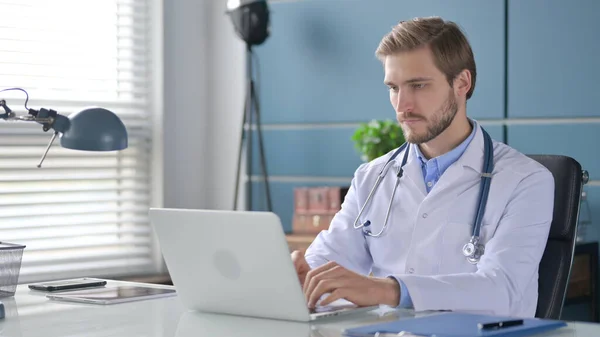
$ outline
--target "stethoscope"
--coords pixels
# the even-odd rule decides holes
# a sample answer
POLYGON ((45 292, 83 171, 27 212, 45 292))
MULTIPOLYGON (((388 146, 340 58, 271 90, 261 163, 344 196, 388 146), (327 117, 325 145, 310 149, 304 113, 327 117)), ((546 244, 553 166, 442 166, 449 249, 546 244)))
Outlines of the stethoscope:
MULTIPOLYGON (((367 197, 357 216, 353 225, 355 229, 363 228, 363 234, 372 237, 380 237, 386 228, 394 197, 401 178, 403 175, 403 169, 408 159, 409 149, 408 143, 405 143, 397 149, 388 160, 380 172, 373 187, 367 197), (363 224, 356 226, 367 205, 371 202, 374 193, 386 174, 389 166, 404 149, 406 149, 401 165, 398 169, 396 181, 388 206, 383 226, 378 233, 374 233, 368 228, 371 224, 370 220, 366 220, 363 224)), ((491 138, 485 130, 481 128, 484 138, 484 157, 480 188, 478 207, 476 214, 471 239, 462 247, 462 253, 470 263, 475 264, 479 261, 485 250, 485 246, 479 243, 481 224, 487 201, 492 174, 494 166, 493 159, 493 146, 491 138)))

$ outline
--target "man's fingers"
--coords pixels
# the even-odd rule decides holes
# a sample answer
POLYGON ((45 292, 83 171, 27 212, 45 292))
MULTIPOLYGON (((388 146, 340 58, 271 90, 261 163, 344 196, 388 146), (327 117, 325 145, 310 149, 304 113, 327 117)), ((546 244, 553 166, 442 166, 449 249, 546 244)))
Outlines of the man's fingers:
POLYGON ((310 267, 306 261, 302 252, 298 251, 294 251, 292 254, 292 261, 295 269, 298 275, 301 279, 302 285, 304 282, 304 277, 305 279, 307 273, 310 269, 310 267))
POLYGON ((331 294, 323 300, 320 304, 321 306, 325 306, 330 304, 335 301, 341 299, 345 297, 347 292, 347 288, 338 288, 331 292, 331 294))
POLYGON ((300 282, 301 287, 304 288, 305 280, 306 282, 306 277, 307 273, 305 272, 298 272, 297 274, 300 282))
POLYGON ((304 262, 304 258, 300 251, 296 251, 298 250, 292 252, 291 256, 293 263, 296 268, 301 264, 304 262))
MULTIPOLYGON (((327 263, 328 269, 321 269, 321 272, 317 269, 312 270, 308 272, 305 281, 304 288, 304 293, 307 300, 308 301, 310 295, 319 282, 319 281, 330 278, 335 277, 338 272, 343 268, 332 262, 327 263)), ((319 267, 320 268, 326 265, 319 267)))
POLYGON ((310 304, 310 300, 320 283, 326 280, 337 279, 341 278, 341 276, 345 274, 346 270, 340 266, 335 266, 330 269, 322 272, 321 273, 310 278, 307 277, 305 284, 306 291, 305 294, 306 299, 310 304))
POLYGON ((324 271, 328 270, 337 266, 337 263, 333 262, 329 262, 327 263, 311 270, 307 273, 303 289, 303 291, 306 295, 308 285, 312 279, 313 278, 317 275, 318 275, 324 271))
POLYGON ((337 279, 324 279, 326 280, 321 280, 311 293, 310 292, 308 303, 308 307, 311 308, 315 307, 318 301, 324 294, 332 292, 339 288, 343 286, 343 280, 337 279))

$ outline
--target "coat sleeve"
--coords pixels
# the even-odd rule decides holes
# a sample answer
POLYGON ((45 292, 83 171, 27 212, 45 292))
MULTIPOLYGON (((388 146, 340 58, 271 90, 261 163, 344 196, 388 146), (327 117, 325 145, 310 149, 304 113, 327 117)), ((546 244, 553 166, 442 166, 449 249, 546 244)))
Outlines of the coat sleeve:
POLYGON ((368 186, 359 186, 360 173, 367 164, 362 164, 355 173, 350 186, 340 210, 333 218, 328 229, 321 232, 315 239, 306 251, 305 256, 307 262, 311 268, 315 268, 330 261, 334 261, 345 268, 364 275, 370 272, 372 264, 372 260, 366 240, 361 229, 354 229, 353 225, 360 208, 357 193, 359 189, 371 188, 368 186))
POLYGON ((521 300, 528 284, 533 280, 537 281, 539 264, 545 248, 552 219, 554 203, 554 179, 549 171, 536 171, 520 181, 507 204, 493 237, 487 242, 484 254, 478 264, 476 272, 429 276, 417 275, 393 275, 405 283, 410 293, 415 310, 441 310, 480 311, 493 313, 497 315, 511 315, 522 310, 521 300))

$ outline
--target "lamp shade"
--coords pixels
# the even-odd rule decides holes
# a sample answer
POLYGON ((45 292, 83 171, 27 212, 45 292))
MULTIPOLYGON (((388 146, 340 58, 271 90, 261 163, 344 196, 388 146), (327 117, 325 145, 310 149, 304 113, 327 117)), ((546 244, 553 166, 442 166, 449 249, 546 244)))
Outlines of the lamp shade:
POLYGON ((68 125, 62 133, 60 142, 62 147, 76 150, 93 151, 113 151, 125 149, 128 145, 128 139, 126 127, 117 115, 107 109, 96 107, 88 108, 68 116, 68 125))

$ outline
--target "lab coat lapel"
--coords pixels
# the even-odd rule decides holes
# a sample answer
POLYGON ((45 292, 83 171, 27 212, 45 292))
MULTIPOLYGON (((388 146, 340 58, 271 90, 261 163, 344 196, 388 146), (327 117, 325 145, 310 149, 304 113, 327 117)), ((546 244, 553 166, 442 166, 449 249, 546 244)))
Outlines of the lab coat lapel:
POLYGON ((484 139, 481 127, 477 124, 475 124, 477 128, 476 134, 471 142, 461 157, 457 161, 462 167, 466 167, 470 168, 470 171, 474 172, 480 175, 482 172, 484 156, 484 139))
POLYGON ((478 124, 474 124, 477 129, 474 137, 471 142, 467 147, 461 157, 449 167, 444 173, 436 185, 429 194, 428 197, 435 197, 441 193, 446 196, 449 192, 454 199, 472 186, 468 182, 479 183, 479 179, 483 162, 483 152, 484 144, 482 132, 478 124))
POLYGON ((422 197, 426 197, 427 193, 424 180, 420 162, 413 147, 414 145, 410 143, 410 151, 409 158, 407 162, 404 167, 404 175, 411 181, 413 185, 422 195, 422 197))

